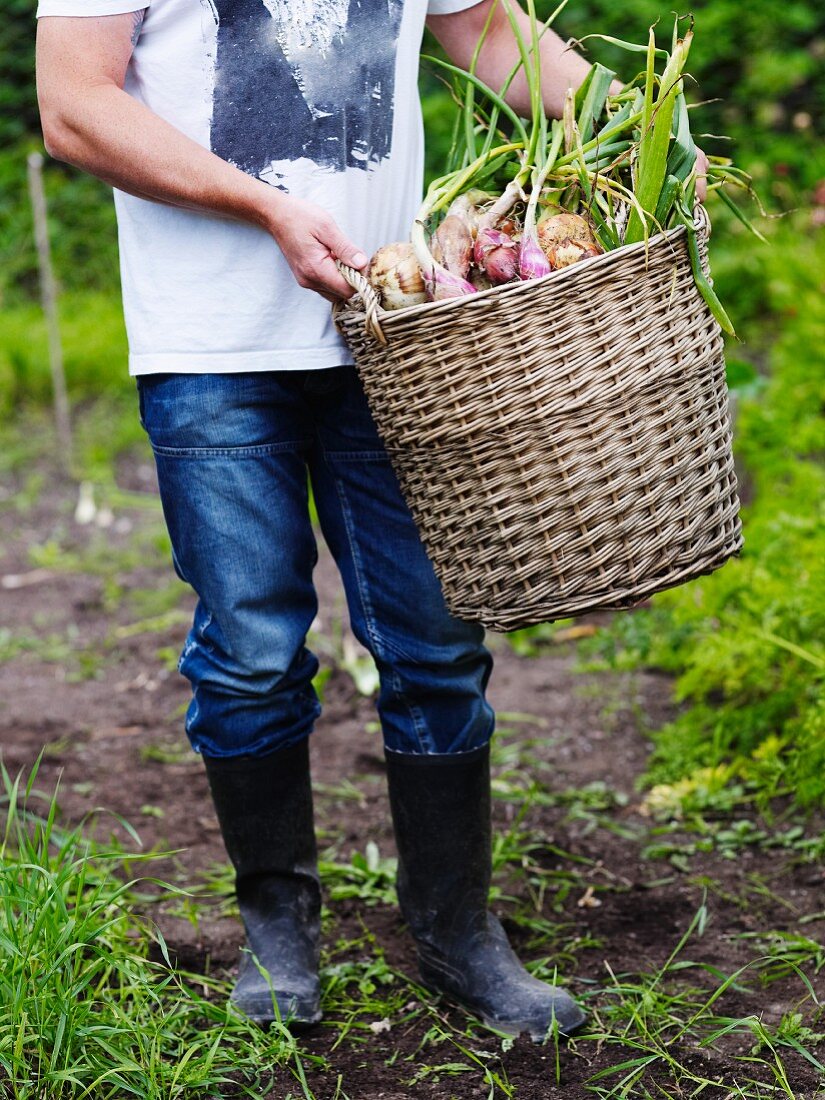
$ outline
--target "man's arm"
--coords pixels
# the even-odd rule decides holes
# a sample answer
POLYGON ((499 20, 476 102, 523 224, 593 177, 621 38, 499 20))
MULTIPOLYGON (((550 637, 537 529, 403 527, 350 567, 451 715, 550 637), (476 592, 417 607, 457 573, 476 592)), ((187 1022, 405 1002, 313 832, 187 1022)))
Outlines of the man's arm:
MULTIPOLYGON (((504 5, 509 1, 525 42, 529 45, 531 38, 529 17, 516 0, 480 0, 478 4, 453 14, 428 17, 427 24, 455 64, 465 69, 469 68, 475 48, 489 17, 490 25, 477 62, 476 73, 481 80, 495 90, 501 88, 513 68, 520 60, 518 45, 504 5)), ((551 28, 543 32, 540 42, 541 82, 545 111, 550 117, 561 118, 567 89, 580 87, 592 65, 564 43, 551 28)), ((528 118, 531 110, 527 80, 522 69, 515 77, 506 96, 507 101, 518 114, 528 118)))
POLYGON ((123 90, 126 71, 142 20, 142 11, 102 17, 45 17, 39 21, 37 41, 37 84, 44 138, 48 153, 92 173, 112 185, 138 196, 259 225, 274 237, 299 284, 332 299, 349 297, 352 292, 335 267, 334 256, 357 268, 364 267, 368 259, 344 236, 331 217, 318 206, 285 194, 237 169, 178 131, 123 90))
MULTIPOLYGON (((504 5, 510 2, 524 41, 530 44, 531 34, 529 17, 516 0, 480 0, 478 4, 453 14, 428 17, 428 25, 455 64, 465 69, 469 68, 476 46, 490 17, 490 25, 478 58, 476 73, 481 80, 496 91, 502 87, 509 74, 520 59, 518 45, 504 5)), ((590 63, 569 47, 551 28, 543 32, 540 42, 541 82, 545 111, 550 117, 559 118, 562 114, 568 88, 578 89, 590 71, 590 63)), ((507 101, 518 114, 529 118, 531 107, 527 81, 523 69, 515 77, 506 96, 507 101)), ((704 202, 706 186, 705 175, 708 163, 705 154, 699 149, 697 161, 697 195, 704 202)), ((614 90, 621 88, 617 81, 614 90)))

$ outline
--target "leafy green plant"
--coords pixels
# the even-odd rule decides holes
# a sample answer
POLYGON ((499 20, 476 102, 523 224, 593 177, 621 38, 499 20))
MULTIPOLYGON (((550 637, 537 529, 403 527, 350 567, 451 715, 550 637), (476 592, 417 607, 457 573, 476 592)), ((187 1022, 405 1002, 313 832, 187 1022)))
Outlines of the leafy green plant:
POLYGON ((825 636, 825 526, 823 522, 825 473, 818 459, 824 444, 821 374, 810 358, 825 321, 825 307, 815 274, 825 272, 825 245, 815 238, 803 240, 789 224, 778 224, 771 232, 772 246, 759 260, 767 296, 762 324, 751 327, 743 355, 752 347, 758 369, 764 338, 772 338, 767 373, 760 372, 737 396, 735 444, 744 498, 745 547, 741 556, 713 575, 657 596, 649 609, 615 617, 607 628, 582 644, 582 652, 598 665, 616 668, 654 666, 675 674, 679 714, 656 735, 648 784, 684 784, 683 798, 695 799, 702 787, 742 783, 763 802, 778 794, 788 794, 805 807, 825 802, 825 652, 822 641, 825 636), (783 323, 778 337, 771 331, 777 320, 783 323))
POLYGON ((395 883, 396 859, 382 857, 377 846, 373 841, 368 841, 364 852, 354 852, 349 863, 326 859, 320 861, 319 868, 332 901, 350 898, 358 898, 367 905, 384 904, 396 904, 395 883))

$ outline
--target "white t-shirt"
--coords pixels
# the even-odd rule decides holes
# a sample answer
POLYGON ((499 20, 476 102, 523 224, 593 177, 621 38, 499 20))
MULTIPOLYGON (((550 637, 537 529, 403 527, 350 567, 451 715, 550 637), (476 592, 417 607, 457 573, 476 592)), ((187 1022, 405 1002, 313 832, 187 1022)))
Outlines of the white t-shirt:
MULTIPOLYGON (((356 246, 370 255, 381 244, 407 238, 422 194, 423 131, 417 85, 420 46, 426 14, 449 14, 475 5, 476 0, 39 0, 38 17, 113 15, 148 8, 126 76, 125 90, 182 132, 246 172, 326 209, 356 246)), ((298 285, 272 237, 260 228, 143 200, 115 190, 123 296, 132 374, 221 372, 322 368, 352 361, 332 323, 329 303, 298 285)))

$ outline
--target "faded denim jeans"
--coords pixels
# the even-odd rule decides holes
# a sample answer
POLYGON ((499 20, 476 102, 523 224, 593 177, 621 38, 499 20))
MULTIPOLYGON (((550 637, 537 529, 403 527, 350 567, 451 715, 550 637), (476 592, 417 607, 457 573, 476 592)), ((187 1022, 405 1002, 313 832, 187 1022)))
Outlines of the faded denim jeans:
POLYGON ((320 524, 343 579, 353 631, 373 656, 381 678, 377 707, 387 748, 408 753, 457 753, 483 746, 493 734, 493 715, 484 695, 492 664, 480 627, 457 620, 448 611, 372 419, 353 367, 256 373, 148 375, 138 379, 141 419, 155 453, 162 502, 178 574, 195 589, 199 601, 179 666, 194 690, 185 725, 193 748, 209 756, 264 755, 307 738, 321 709, 311 682, 319 666, 305 641, 318 607, 312 576, 318 554, 309 509, 308 474, 320 524))

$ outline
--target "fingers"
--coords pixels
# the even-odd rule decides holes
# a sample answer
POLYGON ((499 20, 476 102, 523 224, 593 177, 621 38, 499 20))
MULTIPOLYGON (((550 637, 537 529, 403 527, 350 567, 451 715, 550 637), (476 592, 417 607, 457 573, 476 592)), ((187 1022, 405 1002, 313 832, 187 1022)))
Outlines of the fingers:
POLYGON ((359 271, 367 267, 369 262, 367 256, 346 237, 329 214, 321 208, 298 199, 290 198, 290 216, 286 218, 281 214, 271 230, 299 285, 320 295, 331 302, 349 299, 354 292, 336 266, 336 259, 359 271))
POLYGON ((332 303, 350 298, 354 292, 352 288, 341 275, 332 256, 328 253, 314 259, 297 278, 300 285, 319 294, 332 303))
POLYGON ((350 242, 333 222, 329 231, 325 236, 323 243, 326 244, 333 256, 349 266, 360 271, 368 264, 368 258, 363 252, 350 242))
POLYGON ((339 271, 335 263, 336 259, 357 270, 361 270, 368 265, 368 257, 352 243, 331 219, 325 220, 317 226, 316 237, 323 250, 314 263, 311 279, 311 289, 316 290, 329 300, 334 301, 350 298, 354 292, 352 288, 339 271))

